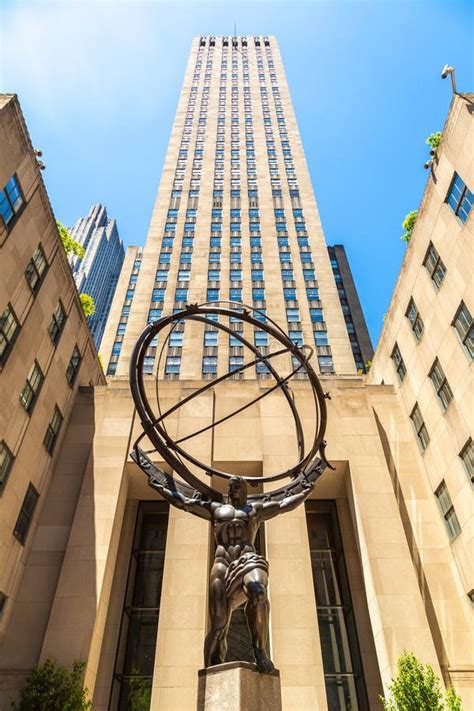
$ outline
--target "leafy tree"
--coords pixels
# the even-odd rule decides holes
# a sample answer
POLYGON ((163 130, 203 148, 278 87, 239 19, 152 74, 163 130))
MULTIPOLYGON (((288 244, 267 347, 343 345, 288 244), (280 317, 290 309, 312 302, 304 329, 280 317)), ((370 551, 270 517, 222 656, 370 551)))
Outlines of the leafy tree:
POLYGON ((405 231, 401 238, 404 241, 409 242, 411 238, 415 225, 418 214, 418 210, 414 210, 407 214, 403 222, 402 223, 402 227, 405 231))
POLYGON ((21 691, 19 701, 11 703, 13 711, 87 711, 92 709, 92 703, 87 698, 88 693, 83 684, 83 674, 85 663, 76 661, 70 671, 66 668, 61 667, 51 660, 48 660, 28 676, 25 685, 21 691))
POLYGON ((462 702, 461 698, 457 694, 453 687, 449 687, 446 692, 445 699, 446 707, 447 711, 463 711, 462 702))
POLYGON ((411 652, 404 652, 398 660, 397 665, 397 672, 390 685, 387 698, 380 697, 385 711, 462 711, 461 699, 452 688, 447 691, 444 699, 440 681, 429 664, 424 665, 411 652))
POLYGON ((83 311, 86 317, 90 317, 94 315, 95 311, 95 304, 94 299, 89 295, 84 293, 78 294, 82 304, 83 311))
POLYGON ((56 221, 60 238, 62 242, 67 256, 73 255, 77 256, 81 259, 84 257, 85 251, 83 247, 72 236, 68 228, 64 226, 60 221, 56 221))
POLYGON ((441 140, 442 135, 441 132, 435 132, 437 133, 432 133, 428 136, 425 143, 431 147, 431 149, 435 150, 439 147, 441 140))

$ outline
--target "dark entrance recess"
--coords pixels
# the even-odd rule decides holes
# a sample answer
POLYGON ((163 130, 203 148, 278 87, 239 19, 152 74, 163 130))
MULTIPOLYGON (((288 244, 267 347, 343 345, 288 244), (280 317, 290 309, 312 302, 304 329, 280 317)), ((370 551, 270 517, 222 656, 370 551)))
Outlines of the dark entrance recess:
POLYGON ((338 521, 336 505, 334 501, 308 501, 306 505, 306 513, 314 587, 315 593, 327 698, 329 711, 364 711, 369 708, 353 610, 338 521))
POLYGON ((150 703, 159 615, 168 522, 169 505, 163 502, 141 502, 139 505, 135 530, 115 665, 115 670, 109 709, 113 711, 127 711, 131 708, 134 700, 140 699, 140 709, 145 710, 150 703))

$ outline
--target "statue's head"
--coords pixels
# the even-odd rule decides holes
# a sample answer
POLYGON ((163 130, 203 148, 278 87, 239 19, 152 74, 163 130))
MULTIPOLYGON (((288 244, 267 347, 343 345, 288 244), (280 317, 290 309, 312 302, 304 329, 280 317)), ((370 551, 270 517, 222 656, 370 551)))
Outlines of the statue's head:
POLYGON ((242 477, 236 476, 232 476, 229 481, 229 497, 230 501, 233 505, 237 507, 241 507, 245 505, 247 501, 247 486, 245 481, 242 477))

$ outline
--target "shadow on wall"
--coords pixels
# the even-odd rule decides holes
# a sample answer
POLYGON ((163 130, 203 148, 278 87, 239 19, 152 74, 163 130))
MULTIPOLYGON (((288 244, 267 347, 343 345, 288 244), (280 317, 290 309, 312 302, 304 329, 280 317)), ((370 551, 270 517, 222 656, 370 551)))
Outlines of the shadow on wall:
POLYGON ((390 475, 401 518, 411 557, 416 573, 418 583, 439 663, 446 683, 450 682, 447 670, 449 665, 449 661, 437 620, 427 581, 425 576, 419 551, 405 501, 398 473, 391 450, 387 434, 374 408, 372 408, 390 475))
MULTIPOLYGON (((95 429, 95 414, 94 391, 93 387, 80 387, 60 450, 53 453, 56 460, 52 478, 34 535, 16 600, 12 602, 12 613, 0 650, 0 709, 9 708, 11 700, 22 686, 27 676, 43 659, 42 651, 46 633, 56 629, 54 602, 79 498, 88 469, 92 466, 92 445, 95 429)), ((93 560, 86 563, 93 567, 87 577, 88 595, 95 597, 95 565, 93 560)), ((88 524, 89 545, 95 548, 95 532, 91 517, 88 524)), ((64 642, 62 648, 68 657, 68 630, 63 628, 64 642)), ((59 652, 56 661, 61 664, 69 664, 69 657, 61 660, 59 652)), ((85 589, 82 585, 77 594, 85 589)), ((57 650, 61 649, 60 645, 56 645, 57 650)), ((93 491, 90 498, 93 502, 93 491)))

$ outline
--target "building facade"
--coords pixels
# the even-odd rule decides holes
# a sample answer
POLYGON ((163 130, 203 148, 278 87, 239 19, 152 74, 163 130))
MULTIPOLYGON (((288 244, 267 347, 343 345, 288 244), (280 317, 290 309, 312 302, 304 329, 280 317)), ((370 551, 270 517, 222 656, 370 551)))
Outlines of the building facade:
POLYGON ((360 373, 367 373, 367 366, 373 358, 373 348, 363 312, 344 246, 340 245, 328 246, 328 251, 341 305, 343 312, 357 370, 360 373))
POLYGON ((124 247, 119 235, 116 220, 108 217, 106 207, 96 203, 90 210, 87 216, 79 219, 71 230, 72 237, 85 249, 85 256, 81 259, 75 256, 70 259, 76 284, 79 292, 88 294, 94 299, 95 307, 95 314, 89 318, 89 324, 97 349, 100 345, 124 258, 124 247))
MULTIPOLYGON (((60 460, 59 453, 71 421, 79 388, 100 385, 105 382, 44 185, 36 157, 17 98, 13 95, 0 95, 0 475, 0 689, 16 687, 19 679, 24 679, 24 670, 35 666, 41 647, 41 634, 29 634, 32 616, 45 628, 47 621, 46 600, 54 595, 54 576, 58 576, 67 539, 67 528, 77 496, 78 479, 68 476, 68 462, 60 460), (36 591, 36 607, 31 596, 24 596, 25 584, 36 591), (42 566, 51 574, 47 581, 39 573, 42 566), (51 533, 57 542, 51 546, 51 533), (28 654, 19 658, 27 646, 28 654)), ((10 697, 7 693, 0 702, 1 708, 9 708, 10 697)))
MULTIPOLYGON (((440 547, 428 566, 434 577, 438 565, 448 566, 454 575, 449 588, 445 590, 446 601, 459 595, 474 602, 474 573, 472 563, 474 459, 473 427, 474 293, 473 273, 474 255, 473 238, 474 168, 473 159, 474 131, 472 115, 474 95, 455 95, 442 133, 442 137, 419 209, 414 230, 406 252, 367 382, 389 384, 394 388, 407 419, 411 422, 417 445, 418 466, 423 473, 426 496, 437 502, 439 519, 445 531, 438 532, 440 547)), ((465 673, 460 660, 463 644, 472 644, 459 629, 455 656, 450 658, 449 664, 453 678, 465 673)), ((438 612, 442 618, 449 614, 446 606, 438 612)), ((421 542, 422 534, 415 530, 415 542, 421 542)), ((428 574, 429 588, 434 589, 435 583, 428 574)), ((442 655, 448 656, 447 648, 443 647, 442 655)))
MULTIPOLYGON (((215 385, 168 416, 165 426, 175 439, 187 438, 187 452, 235 475, 269 475, 295 464, 296 440, 291 411, 265 368, 239 370, 248 358, 233 331, 271 354, 273 346, 260 329, 241 323, 238 304, 249 304, 262 319, 272 318, 290 333, 295 343, 308 345, 328 399, 327 455, 335 468, 324 472, 306 504, 262 525, 258 544, 270 563, 270 644, 273 660, 281 672, 283 710, 380 709, 379 695, 388 687, 403 649, 412 651, 461 693, 466 708, 472 705, 473 663, 469 634, 472 607, 420 455, 417 437, 398 389, 375 369, 367 376, 359 375, 319 217, 276 38, 253 37, 198 37, 194 39, 145 246, 128 250, 101 346, 109 383, 80 391, 59 455, 79 488, 74 504, 68 505, 67 527, 50 531, 49 548, 61 550, 58 572, 40 559, 33 561, 48 593, 35 589, 33 578, 24 575, 20 599, 29 601, 29 638, 17 645, 13 662, 8 660, 9 644, 5 643, 0 661, 1 700, 19 688, 14 674, 50 657, 69 665, 77 658, 86 661, 85 682, 97 711, 125 709, 133 689, 149 689, 152 711, 190 711, 196 709, 198 668, 202 667, 207 620, 208 572, 214 548, 207 523, 167 505, 148 484, 130 457, 131 445, 141 432, 130 393, 128 372, 134 344, 148 323, 191 302, 233 301, 235 317, 228 320, 231 335, 189 321, 149 348, 145 362, 147 394, 154 403, 158 387, 162 406, 169 408, 214 379, 215 385), (198 436, 189 437, 253 400, 251 407, 198 436), (234 379, 218 382, 219 375, 235 370, 234 379)), ((316 419, 306 380, 297 378, 291 386, 308 440, 316 419)), ((237 613, 231 627, 229 658, 249 654, 245 626, 237 613)), ((274 358, 279 372, 290 373, 292 361, 287 354, 274 358)), ((15 629, 6 623, 6 642, 15 629)), ((167 467, 156 455, 150 454, 159 467, 167 467)))

